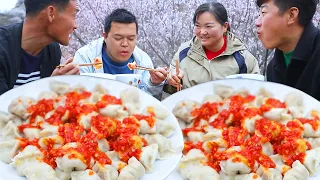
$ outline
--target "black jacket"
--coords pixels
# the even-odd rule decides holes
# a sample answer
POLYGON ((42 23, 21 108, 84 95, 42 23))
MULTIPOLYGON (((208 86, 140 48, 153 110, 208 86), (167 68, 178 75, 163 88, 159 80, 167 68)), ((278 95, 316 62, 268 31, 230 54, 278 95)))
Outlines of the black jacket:
MULTIPOLYGON (((21 45, 22 30, 23 26, 23 22, 21 23, 15 24, 4 27, 0 27, 0 95, 9 90, 12 89, 17 79, 20 69, 20 63, 23 57, 21 45)), ((61 52, 60 47, 58 43, 52 43, 44 48, 40 67, 40 72, 41 78, 50 76, 55 68, 60 62, 61 56, 61 52)))
POLYGON ((277 49, 273 58, 268 66, 267 73, 267 80, 273 82, 284 84, 293 87, 302 91, 312 96, 318 100, 320 100, 320 30, 315 27, 311 22, 305 29, 293 53, 290 64, 286 68, 283 52, 277 49))

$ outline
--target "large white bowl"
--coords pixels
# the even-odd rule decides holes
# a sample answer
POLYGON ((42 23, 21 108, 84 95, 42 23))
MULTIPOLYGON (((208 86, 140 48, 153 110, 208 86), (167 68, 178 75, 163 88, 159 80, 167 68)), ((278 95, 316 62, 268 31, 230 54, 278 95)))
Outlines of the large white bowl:
MULTIPOLYGON (((42 91, 49 90, 49 83, 54 80, 68 83, 71 85, 75 85, 80 84, 86 87, 87 90, 92 90, 97 84, 101 84, 109 90, 111 95, 119 96, 122 90, 135 87, 116 81, 103 78, 92 77, 88 76, 57 76, 55 77, 45 78, 27 84, 11 90, 7 92, 0 96, 0 111, 7 112, 8 107, 12 100, 17 97, 22 95, 37 98, 42 91)), ((182 155, 181 153, 177 153, 168 159, 163 161, 158 160, 154 163, 153 172, 149 174, 143 176, 142 180, 162 180, 166 178, 175 168, 180 160, 182 155)), ((18 176, 15 169, 4 162, 0 161, 0 179, 7 180, 22 180, 27 178, 18 176)), ((169 138, 172 142, 175 149, 178 149, 175 147, 183 147, 183 138, 181 130, 177 121, 173 114, 170 111, 170 116, 166 120, 176 126, 176 130, 173 135, 169 138)), ((139 92, 141 103, 141 110, 145 107, 149 105, 158 105, 164 108, 166 108, 162 103, 150 95, 137 88, 136 88, 139 92)))
MULTIPOLYGON (((285 85, 269 82, 260 81, 256 80, 240 79, 227 79, 223 80, 214 81, 198 85, 181 91, 170 96, 161 102, 168 107, 172 111, 175 105, 179 102, 185 99, 189 99, 194 100, 201 102, 205 96, 214 93, 214 85, 219 84, 230 86, 236 90, 244 87, 248 89, 250 93, 254 94, 262 87, 266 89, 272 93, 274 97, 278 99, 283 100, 288 93, 293 92, 297 92, 301 94, 303 98, 305 109, 306 114, 308 110, 320 108, 320 102, 315 99, 309 95, 301 91, 285 85)), ((178 172, 175 169, 166 180, 182 180, 182 179, 178 172)), ((308 179, 313 180, 320 179, 320 174, 315 177, 311 177, 308 179)), ((318 172, 319 174, 320 169, 319 167, 318 172)))

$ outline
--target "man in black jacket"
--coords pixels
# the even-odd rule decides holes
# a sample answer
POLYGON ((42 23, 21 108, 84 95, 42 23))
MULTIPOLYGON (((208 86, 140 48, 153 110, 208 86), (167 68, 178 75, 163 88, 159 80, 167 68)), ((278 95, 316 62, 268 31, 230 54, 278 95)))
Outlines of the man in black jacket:
POLYGON ((320 31, 313 25, 312 21, 319 0, 257 0, 257 4, 260 8, 260 15, 256 23, 258 36, 265 48, 270 49, 276 48, 275 54, 268 66, 267 71, 267 80, 272 82, 281 83, 301 90, 319 100, 320 100, 320 31))
POLYGON ((26 14, 26 18, 24 22, 3 27, 0 27, 0 95, 13 88, 41 78, 51 76, 69 74, 79 74, 79 69, 76 65, 72 63, 72 58, 68 59, 64 68, 56 68, 56 66, 60 64, 61 54, 59 43, 63 45, 68 45, 71 33, 76 29, 75 18, 78 11, 78 2, 75 0, 25 0, 26 14))

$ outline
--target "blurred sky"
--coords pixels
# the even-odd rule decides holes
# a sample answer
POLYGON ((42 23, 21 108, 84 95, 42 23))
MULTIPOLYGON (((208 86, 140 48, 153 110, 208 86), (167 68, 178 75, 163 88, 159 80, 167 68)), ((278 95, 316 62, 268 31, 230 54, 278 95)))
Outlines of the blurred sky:
POLYGON ((8 12, 9 11, 13 8, 14 8, 18 1, 19 0, 0 0, 0 13, 4 13, 3 14, 8 12))

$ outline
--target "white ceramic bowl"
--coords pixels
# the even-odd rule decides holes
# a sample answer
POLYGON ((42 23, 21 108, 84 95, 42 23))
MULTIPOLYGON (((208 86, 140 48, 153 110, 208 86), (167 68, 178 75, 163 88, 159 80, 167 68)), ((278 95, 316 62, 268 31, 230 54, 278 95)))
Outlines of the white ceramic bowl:
POLYGON ((265 76, 258 74, 234 74, 236 75, 231 75, 226 77, 226 79, 249 79, 256 80, 265 81, 265 76))
POLYGON ((116 74, 118 75, 114 75, 116 80, 130 85, 137 86, 139 85, 141 80, 142 76, 141 74, 116 74))
MULTIPOLYGON (((89 91, 93 89, 97 84, 101 84, 109 90, 110 94, 119 97, 122 90, 130 88, 135 88, 129 85, 116 81, 103 78, 92 77, 88 76, 58 76, 40 79, 41 80, 34 81, 16 88, 9 91, 0 96, 0 111, 8 112, 8 107, 12 100, 22 95, 32 97, 37 99, 39 94, 44 91, 49 91, 49 85, 51 81, 59 81, 67 83, 73 86, 79 84, 83 85, 89 91)), ((153 172, 149 174, 145 174, 142 178, 142 180, 163 180, 174 170, 181 158, 182 154, 181 152, 174 155, 166 160, 157 160, 154 164, 153 168, 153 172)), ((178 149, 178 147, 184 147, 183 138, 181 130, 177 121, 171 111, 169 117, 165 120, 175 125, 176 129, 173 135, 169 138, 172 142, 173 148, 178 149)), ((0 179, 7 180, 22 180, 27 179, 19 176, 14 168, 5 163, 0 160, 0 179)), ((136 89, 138 90, 141 102, 141 110, 149 105, 158 105, 161 107, 166 108, 162 103, 150 95, 141 90, 137 88, 136 89)))
MULTIPOLYGON (((293 92, 297 92, 301 94, 303 98, 303 102, 305 107, 305 113, 312 109, 320 109, 320 102, 315 99, 309 95, 301 91, 285 85, 269 82, 259 81, 255 80, 241 79, 224 79, 226 80, 221 80, 208 82, 183 90, 170 96, 161 102, 168 107, 172 111, 175 105, 179 102, 185 99, 189 99, 201 102, 206 95, 212 95, 214 91, 214 85, 219 84, 230 86, 236 90, 242 88, 247 88, 250 92, 250 93, 254 94, 262 87, 266 89, 273 94, 275 98, 283 100, 288 93, 293 92)), ((166 180, 182 180, 182 179, 178 172, 175 169, 166 180)), ((309 180, 313 180, 320 179, 320 174, 315 177, 310 177, 309 180)), ((318 175, 320 170, 318 169, 318 175)))
POLYGON ((116 77, 115 76, 111 74, 99 73, 81 73, 81 75, 90 76, 94 77, 98 77, 112 80, 116 80, 116 77))

